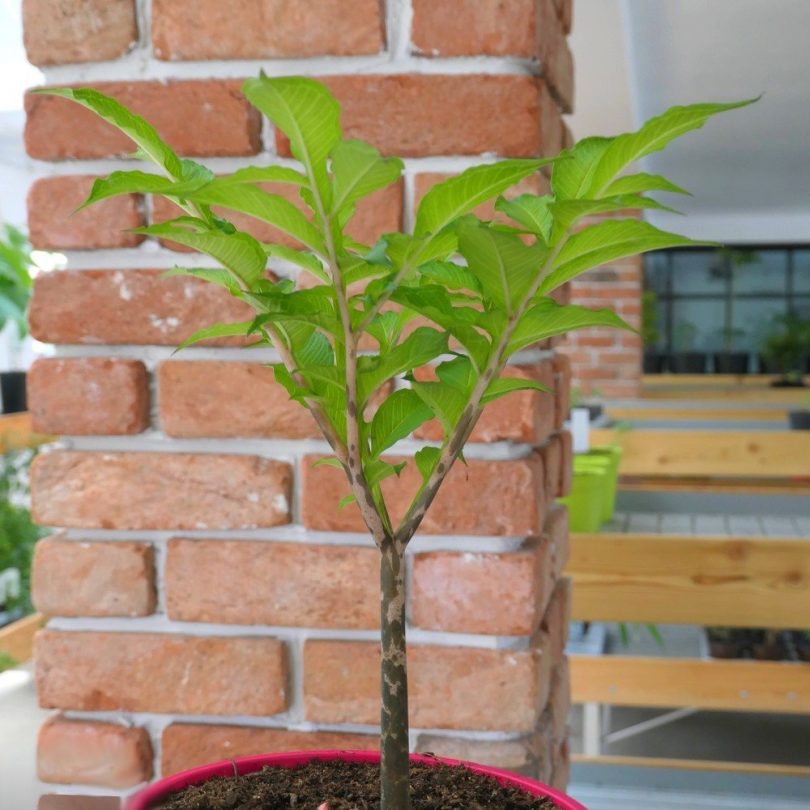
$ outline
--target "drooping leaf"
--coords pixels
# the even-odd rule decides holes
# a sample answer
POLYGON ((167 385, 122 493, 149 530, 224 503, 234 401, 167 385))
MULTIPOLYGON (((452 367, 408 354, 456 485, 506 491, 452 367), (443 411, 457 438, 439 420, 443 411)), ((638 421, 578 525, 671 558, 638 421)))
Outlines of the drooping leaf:
POLYGON ((535 160, 529 159, 501 161, 497 163, 470 168, 460 174, 434 186, 421 200, 417 212, 414 232, 417 236, 441 231, 459 217, 469 212, 482 203, 499 195, 504 191, 535 172, 544 165, 552 163, 554 159, 535 160))
POLYGON ((307 178, 299 171, 288 167, 275 165, 262 167, 250 166, 239 169, 227 175, 223 175, 217 178, 222 185, 234 185, 264 183, 282 183, 301 187, 307 184, 307 178))
POLYGON ((653 191, 661 191, 687 195, 691 192, 673 183, 663 176, 644 173, 637 173, 619 177, 607 186, 604 192, 604 196, 608 197, 617 195, 641 193, 653 191))
POLYGON ((633 330, 616 313, 609 309, 593 310, 575 305, 560 305, 550 298, 543 297, 530 307, 519 321, 507 348, 507 357, 538 342, 576 329, 588 327, 607 327, 633 330))
POLYGON ((758 99, 750 99, 742 101, 729 103, 703 103, 672 107, 661 115, 647 121, 638 131, 615 137, 595 165, 590 185, 594 196, 600 196, 621 171, 634 162, 654 152, 662 149, 675 139, 688 132, 702 127, 711 117, 719 113, 747 106, 758 99))
POLYGON ((141 117, 134 114, 116 100, 92 88, 45 88, 36 88, 32 92, 45 95, 54 95, 74 101, 91 110, 128 136, 138 147, 139 153, 150 159, 170 176, 178 180, 183 179, 183 165, 180 159, 158 134, 154 127, 141 117))
POLYGON ((522 378, 501 377, 492 381, 482 399, 482 404, 486 405, 510 393, 525 390, 533 390, 546 393, 550 393, 551 389, 535 380, 522 378))
POLYGON ((548 205, 554 200, 550 194, 541 196, 525 194, 510 200, 501 197, 496 203, 496 209, 520 224, 528 231, 541 237, 544 242, 548 243, 553 219, 548 205))
POLYGON ((541 285, 540 292, 547 293, 584 272, 607 262, 653 250, 675 247, 703 245, 708 243, 694 241, 686 237, 661 230, 646 222, 635 219, 621 219, 601 222, 583 229, 568 239, 558 254, 553 270, 541 285))
POLYGON ((188 338, 181 343, 175 351, 179 351, 195 343, 213 338, 239 336, 247 336, 252 322, 247 320, 246 322, 226 323, 215 324, 211 326, 198 330, 188 338))
POLYGON ((207 170, 190 179, 178 181, 155 173, 133 170, 112 172, 109 176, 96 179, 87 198, 77 210, 81 210, 99 201, 113 196, 136 193, 141 194, 156 194, 178 198, 184 198, 187 193, 197 190, 214 179, 214 174, 207 170))
POLYGON ((526 295, 541 269, 548 248, 539 243, 528 246, 516 235, 500 232, 477 223, 463 226, 459 233, 459 250, 467 261, 470 270, 478 279, 486 297, 508 313, 516 309, 520 302, 526 295))
POLYGON ((377 457, 398 441, 407 437, 422 424, 432 418, 433 414, 416 393, 408 389, 403 389, 394 392, 384 400, 373 417, 370 431, 372 456, 377 457))
POLYGON ((422 475, 423 481, 427 481, 438 463, 441 453, 440 448, 429 446, 421 449, 415 453, 414 460, 418 469, 422 475))
POLYGON ((308 78, 300 77, 268 77, 262 73, 258 79, 248 79, 243 86, 243 91, 248 100, 270 119, 289 139, 291 152, 295 158, 301 162, 312 186, 327 213, 330 205, 330 187, 327 171, 327 159, 340 138, 340 107, 333 95, 323 84, 308 78))
POLYGON ((263 277, 267 260, 265 252, 258 241, 244 232, 227 233, 211 228, 201 221, 190 218, 180 218, 173 220, 136 229, 135 232, 155 236, 185 245, 208 255, 215 259, 225 267, 250 288, 263 277))
POLYGON ((365 142, 353 139, 340 141, 332 152, 333 195, 332 206, 332 213, 340 211, 363 197, 396 181, 402 173, 403 163, 399 158, 383 158, 375 148, 365 142))

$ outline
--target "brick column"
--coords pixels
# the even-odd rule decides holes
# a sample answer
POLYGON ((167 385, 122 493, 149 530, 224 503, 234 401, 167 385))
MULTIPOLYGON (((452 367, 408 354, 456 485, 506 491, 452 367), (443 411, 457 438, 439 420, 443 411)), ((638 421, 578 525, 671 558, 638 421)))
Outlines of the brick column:
MULTIPOLYGON (((245 318, 242 306, 217 288, 184 278, 163 279, 161 271, 187 256, 121 230, 171 215, 165 204, 136 196, 112 200, 69 218, 96 175, 127 166, 128 143, 104 124, 58 98, 29 96, 26 143, 42 170, 28 203, 34 245, 67 253, 68 269, 38 277, 30 315, 34 337, 56 345, 57 358, 39 361, 31 374, 30 397, 36 430, 64 435, 63 446, 39 457, 31 474, 36 519, 56 531, 37 548, 34 576, 35 601, 51 620, 36 642, 39 702, 58 713, 43 729, 39 749, 40 777, 49 784, 42 808, 69 807, 61 793, 97 795, 98 810, 114 807, 143 781, 201 763, 260 752, 323 747, 375 748, 378 717, 377 553, 352 508, 336 510, 344 488, 334 470, 310 464, 324 450, 311 419, 280 390, 266 366, 272 351, 243 352, 226 340, 171 356, 175 345, 202 325, 245 318)), ((146 115, 181 153, 201 157, 215 170, 286 161, 286 144, 242 99, 239 80, 263 68, 271 74, 302 73, 324 77, 342 102, 345 130, 407 160, 403 184, 381 192, 355 218, 358 238, 411 223, 414 203, 435 180, 481 161, 481 155, 525 156, 557 153, 566 135, 560 112, 570 108, 573 68, 564 37, 570 25, 570 2, 559 0, 379 0, 296 2, 154 0, 150 3, 24 0, 27 48, 51 83, 96 85, 146 115)), ((534 392, 517 393, 491 407, 428 518, 409 558, 413 748, 512 767, 563 787, 567 779, 567 668, 563 653, 570 588, 561 575, 568 549, 567 513, 553 502, 567 488, 571 445, 561 426, 567 410, 570 365, 547 344, 522 354, 512 372, 555 384, 557 398, 534 392)), ((400 505, 415 484, 409 472, 388 493, 400 505)), ((429 425, 404 448, 409 453, 433 435, 429 425)), ((525 187, 540 192, 546 182, 538 176, 525 187)))

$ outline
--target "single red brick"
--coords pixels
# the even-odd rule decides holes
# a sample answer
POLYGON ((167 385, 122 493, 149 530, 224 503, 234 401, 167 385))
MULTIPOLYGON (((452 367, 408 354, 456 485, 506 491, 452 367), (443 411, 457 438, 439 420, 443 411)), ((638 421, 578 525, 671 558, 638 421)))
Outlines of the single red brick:
POLYGON ((247 756, 307 750, 378 750, 380 738, 376 735, 318 731, 295 731, 283 729, 244 726, 172 723, 163 732, 161 746, 161 768, 163 777, 207 763, 247 756))
POLYGON ((28 400, 34 431, 45 434, 86 435, 120 435, 140 433, 149 426, 149 378, 144 363, 124 358, 89 357, 85 358, 41 358, 34 363, 27 377, 28 400))
POLYGON ((416 52, 425 56, 474 56, 478 55, 529 57, 535 56, 536 40, 535 0, 444 0, 438 3, 430 0, 413 0, 412 41, 416 52))
MULTIPOLYGON (((535 444, 543 442, 554 427, 554 405, 553 394, 531 390, 525 390, 511 393, 487 405, 470 437, 471 442, 485 442, 508 441, 535 444)), ((553 389, 553 370, 550 360, 530 365, 508 366, 500 377, 510 379, 529 379, 553 389)), ((414 432, 417 438, 440 441, 443 437, 443 430, 438 420, 430 420, 414 432)), ((436 378, 433 368, 417 368, 417 378, 425 380, 436 378)))
POLYGON ((158 371, 161 428, 169 435, 180 437, 239 437, 254 436, 299 439, 321 437, 314 419, 306 408, 291 399, 283 386, 276 382, 273 369, 259 363, 211 361, 169 361, 161 364, 158 371))
POLYGON ((57 451, 37 456, 31 470, 32 510, 36 521, 44 525, 87 528, 144 530, 151 529, 229 529, 267 527, 288 523, 290 519, 291 471, 287 464, 253 456, 235 455, 148 453, 92 453, 57 451))
POLYGON ((155 606, 155 585, 154 554, 151 546, 143 543, 118 541, 112 542, 87 542, 61 539, 56 536, 42 539, 36 546, 32 574, 32 591, 34 603, 39 611, 48 616, 145 616, 153 613, 155 606))
POLYGON ((556 7, 556 0, 540 0, 536 3, 537 23, 537 53, 544 78, 565 112, 569 113, 573 111, 574 86, 574 67, 572 54, 566 40, 564 25, 556 7))
MULTIPOLYGON (((459 462, 449 473, 440 492, 418 530, 425 534, 528 535, 540 533, 543 521, 541 497, 543 488, 541 464, 536 456, 512 461, 469 460, 466 466, 459 462)), ((305 457, 302 468, 302 520, 308 528, 330 531, 367 531, 355 504, 338 511, 338 503, 349 491, 343 471, 327 466, 313 466, 318 457, 305 457)), ((411 460, 398 478, 393 476, 381 484, 394 522, 401 518, 421 482, 421 476, 411 460)))
POLYGON ((120 798, 114 797, 71 795, 62 795, 48 794, 40 797, 36 810, 120 810, 120 798))
MULTIPOLYGON (((84 270, 40 273, 35 279, 29 315, 32 336, 44 342, 62 344, 94 344, 177 345, 198 330, 214 323, 249 321, 254 315, 252 308, 228 294, 223 288, 197 279, 165 276, 163 270, 84 270)), ((222 338, 205 342, 209 345, 234 345, 239 339, 222 338)))
POLYGON ((41 178, 32 184, 27 199, 29 234, 33 247, 44 250, 67 250, 135 247, 146 237, 127 231, 144 225, 143 200, 140 195, 124 195, 104 200, 82 211, 76 211, 89 195, 95 176, 73 175, 41 178))
POLYGON ((151 779, 153 754, 149 735, 144 728, 130 728, 118 724, 65 719, 59 716, 46 722, 40 729, 37 747, 37 770, 40 781, 52 783, 76 783, 120 789, 133 786, 151 779))
POLYGON ((428 752, 433 755, 477 763, 536 777, 537 763, 537 750, 543 743, 541 734, 526 735, 516 739, 494 740, 477 740, 466 738, 449 736, 445 734, 419 734, 415 747, 418 752, 428 752))
POLYGON ((45 629, 36 636, 35 647, 37 690, 41 707, 81 711, 119 711, 219 715, 272 715, 287 709, 287 658, 285 645, 277 639, 262 637, 220 637, 186 636, 163 633, 68 632, 45 629), (260 673, 261 688, 256 687, 260 673))
POLYGON ((32 64, 42 66, 111 60, 123 55, 137 42, 138 34, 136 16, 135 0, 23 0, 22 6, 24 42, 28 59, 32 64))
MULTIPOLYGON (((201 80, 110 82, 93 84, 93 88, 111 96, 155 126, 161 136, 179 153, 189 156, 237 156, 257 154, 261 148, 260 136, 261 120, 258 111, 248 104, 240 90, 241 82, 237 80, 205 79, 201 80)), ((136 149, 129 138, 88 110, 60 97, 28 93, 25 98, 26 121, 25 134, 26 149, 31 157, 45 160, 90 159, 129 155, 136 149)))
MULTIPOLYGON (((550 685, 541 683, 541 661, 544 656, 539 650, 495 650, 474 648, 412 645, 409 650, 409 702, 411 723, 414 728, 435 728, 531 732, 545 704, 544 694, 550 685)), ((376 724, 379 719, 380 684, 379 667, 379 645, 374 643, 324 640, 308 640, 304 648, 304 700, 307 719, 314 722, 376 724)))
POLYGON ((169 544, 165 575, 167 611, 172 620, 187 621, 360 629, 371 629, 379 626, 379 597, 378 593, 379 553, 376 548, 366 547, 309 545, 292 543, 174 539, 169 544))
POLYGON ((554 585, 552 569, 552 542, 540 539, 527 543, 521 551, 505 553, 432 552, 415 555, 413 562, 411 619, 415 626, 427 629, 454 632, 502 635, 531 635, 538 628, 554 585))
POLYGON ((384 46, 383 6, 377 0, 355 0, 348 4, 339 0, 321 0, 316 4, 303 0, 246 0, 234 5, 226 6, 215 0, 152 0, 152 42, 156 58, 173 61, 184 60, 291 58, 327 55, 377 54, 384 46))
MULTIPOLYGON (((345 137, 361 138, 372 143, 385 154, 395 154, 407 157, 430 155, 474 155, 491 152, 510 157, 524 157, 550 153, 550 144, 544 139, 549 133, 541 119, 542 95, 545 89, 541 80, 527 75, 449 75, 400 74, 388 75, 327 76, 322 79, 334 92, 341 104, 345 137)), ((288 155, 288 145, 284 138, 279 138, 279 150, 288 155)))

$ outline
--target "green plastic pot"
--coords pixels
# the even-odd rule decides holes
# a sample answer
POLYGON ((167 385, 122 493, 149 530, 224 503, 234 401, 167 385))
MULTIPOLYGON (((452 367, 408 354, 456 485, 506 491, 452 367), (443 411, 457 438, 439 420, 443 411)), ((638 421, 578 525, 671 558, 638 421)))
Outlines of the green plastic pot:
POLYGON ((619 468, 622 452, 620 447, 613 445, 592 448, 588 453, 575 455, 574 460, 575 470, 578 464, 581 468, 589 463, 596 462, 606 466, 608 479, 606 483, 608 490, 604 504, 603 521, 608 522, 613 519, 615 509, 618 487, 619 468))
POLYGON ((559 500, 568 506, 570 527, 573 532, 597 532, 601 526, 605 507, 604 502, 608 492, 607 481, 607 469, 605 465, 578 469, 575 465, 571 494, 559 500))

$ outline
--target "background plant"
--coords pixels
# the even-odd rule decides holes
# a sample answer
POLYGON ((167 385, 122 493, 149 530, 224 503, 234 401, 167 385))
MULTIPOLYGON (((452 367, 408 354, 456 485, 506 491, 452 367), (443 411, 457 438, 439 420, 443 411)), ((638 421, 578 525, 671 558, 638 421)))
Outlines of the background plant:
POLYGON ((151 193, 166 197, 184 209, 181 217, 137 230, 199 250, 222 266, 216 269, 178 268, 172 271, 218 284, 256 309, 255 319, 241 323, 211 325, 185 343, 221 335, 244 335, 279 352, 274 374, 292 398, 311 410, 334 455, 322 461, 344 470, 349 490, 343 504, 355 502, 381 553, 382 808, 389 810, 408 808, 408 720, 405 633, 405 551, 486 405, 515 390, 542 387, 537 382, 502 377, 508 359, 539 341, 585 326, 627 327, 614 312, 557 304, 550 296, 559 286, 600 264, 645 251, 693 244, 690 240, 635 219, 613 219, 579 229, 578 223, 585 215, 664 206, 642 194, 652 191, 683 192, 664 177, 641 173, 619 176, 628 166, 722 111, 742 104, 705 104, 675 108, 635 132, 615 138, 588 138, 556 159, 508 160, 473 168, 431 189, 418 206, 413 233, 385 233, 375 245, 361 245, 344 232, 359 199, 397 180, 404 168, 400 159, 382 156, 369 144, 341 137, 339 104, 323 85, 303 77, 261 78, 246 81, 244 95, 288 137, 296 166, 249 167, 220 178, 195 161, 180 159, 149 124, 93 89, 47 90, 86 106, 127 134, 138 147, 137 156, 152 161, 162 173, 117 172, 95 183, 86 205, 122 193, 151 193), (381 485, 399 474, 406 463, 416 464, 422 481, 404 515, 390 514, 381 485), (421 448, 410 462, 390 463, 383 454, 433 417, 443 426, 442 442, 421 448), (214 207, 243 213, 271 224, 300 244, 298 249, 258 241, 215 212, 214 207), (553 167, 551 194, 503 199, 502 192, 544 167, 553 167), (291 279, 271 280, 266 274, 268 260, 280 261, 310 275, 315 285, 299 289, 291 279), (261 189, 262 182, 285 183, 297 189, 307 208, 307 214, 284 198, 261 189), (491 199, 510 224, 483 221, 470 213, 481 203, 491 199), (413 372, 429 363, 435 365, 436 379, 418 381, 413 372))
POLYGON ((31 290, 32 280, 30 272, 31 266, 31 247, 24 233, 10 224, 3 224, 0 230, 0 332, 9 320, 16 324, 19 338, 23 338, 27 333, 26 313, 31 290))

